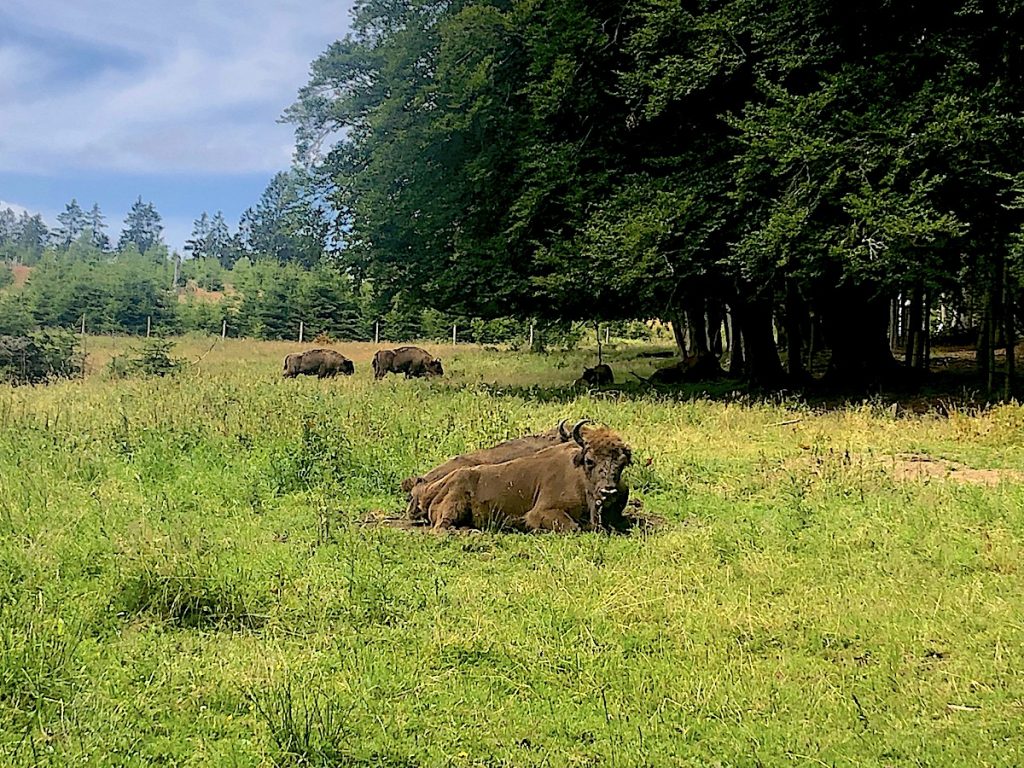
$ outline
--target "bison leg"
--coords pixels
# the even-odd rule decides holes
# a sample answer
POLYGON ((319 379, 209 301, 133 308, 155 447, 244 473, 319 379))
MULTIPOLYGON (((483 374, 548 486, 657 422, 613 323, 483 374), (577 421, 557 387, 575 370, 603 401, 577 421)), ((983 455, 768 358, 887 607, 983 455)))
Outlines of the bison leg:
POLYGON ((420 514, 426 516, 431 522, 434 530, 439 531, 467 522, 471 518, 472 510, 471 491, 454 483, 445 483, 446 478, 431 486, 423 495, 420 500, 420 514), (443 483, 443 487, 434 492, 434 486, 443 483))
POLYGON ((533 508, 527 514, 524 521, 526 528, 531 531, 546 530, 561 532, 574 532, 579 530, 580 525, 563 510, 557 509, 533 508))

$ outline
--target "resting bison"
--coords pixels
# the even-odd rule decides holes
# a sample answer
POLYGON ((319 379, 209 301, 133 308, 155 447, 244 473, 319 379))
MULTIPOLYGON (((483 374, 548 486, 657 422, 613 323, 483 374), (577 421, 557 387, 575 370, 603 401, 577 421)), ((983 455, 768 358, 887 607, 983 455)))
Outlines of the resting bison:
MULTIPOLYGON (((412 476, 402 481, 401 486, 402 490, 408 493, 418 484, 434 482, 462 467, 501 463, 535 453, 542 449, 568 441, 572 437, 565 429, 565 420, 562 420, 557 427, 541 434, 529 435, 505 441, 495 446, 460 455, 453 458, 422 476, 412 476)), ((409 517, 417 517, 415 510, 410 505, 409 517)))
POLYGON ((601 364, 591 368, 585 368, 583 374, 574 384, 584 386, 597 386, 611 384, 615 381, 612 370, 608 364, 601 364))
POLYGON ((723 372, 717 358, 711 354, 699 355, 695 354, 684 358, 670 365, 657 369, 646 379, 634 373, 635 377, 648 384, 669 386, 681 384, 692 381, 704 381, 722 378, 723 372))
POLYGON ((354 365, 352 361, 336 351, 325 349, 315 349, 300 353, 287 355, 284 361, 284 370, 283 374, 285 378, 292 378, 300 374, 307 375, 316 375, 320 378, 332 377, 339 373, 351 376, 354 372, 354 365))
POLYGON ((622 472, 631 462, 631 452, 621 438, 606 428, 595 428, 583 439, 581 421, 572 429, 573 442, 545 448, 531 455, 499 464, 460 468, 433 483, 417 485, 413 490, 413 504, 437 532, 458 525, 470 525, 479 528, 495 525, 530 531, 542 530, 575 531, 586 525, 593 529, 600 529, 606 520, 618 526, 628 497, 628 488, 622 480, 622 472))
POLYGON ((410 346, 406 346, 391 350, 381 350, 376 353, 372 362, 375 379, 382 379, 388 372, 399 373, 404 373, 406 378, 430 376, 443 376, 443 370, 440 359, 434 358, 427 352, 421 348, 410 346))

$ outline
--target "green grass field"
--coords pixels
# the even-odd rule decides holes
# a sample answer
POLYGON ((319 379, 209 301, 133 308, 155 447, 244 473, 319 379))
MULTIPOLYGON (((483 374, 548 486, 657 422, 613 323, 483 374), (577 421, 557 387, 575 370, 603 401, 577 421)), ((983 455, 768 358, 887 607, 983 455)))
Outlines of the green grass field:
MULTIPOLYGON (((171 380, 108 380, 100 368, 125 341, 89 339, 90 373, 84 381, 0 390, 0 765, 623 766, 1015 766, 1024 764, 1024 468, 1024 407, 893 418, 882 401, 823 412, 786 400, 768 403, 738 397, 671 399, 632 391, 577 394, 565 387, 594 355, 579 351, 547 356, 437 347, 449 375, 442 381, 371 380, 372 344, 337 345, 357 362, 353 378, 282 380, 281 359, 295 344, 183 339, 175 353, 198 362, 171 380), (607 422, 632 444, 636 464, 626 473, 646 513, 667 519, 659 530, 627 536, 479 534, 437 537, 359 523, 368 514, 401 511, 400 478, 471 448, 582 416, 607 422), (954 470, 917 476, 912 469, 936 466, 954 470)), ((617 378, 652 369, 624 346, 611 352, 617 378)))

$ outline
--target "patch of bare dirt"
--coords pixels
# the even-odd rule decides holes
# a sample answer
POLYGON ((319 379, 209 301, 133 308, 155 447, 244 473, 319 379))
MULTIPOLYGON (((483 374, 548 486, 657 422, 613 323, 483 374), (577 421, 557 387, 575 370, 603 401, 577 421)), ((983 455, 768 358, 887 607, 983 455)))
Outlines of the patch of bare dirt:
POLYGON ((32 268, 28 266, 17 264, 10 267, 13 275, 13 288, 19 288, 23 287, 31 274, 32 268))
POLYGON ((929 456, 925 454, 898 454, 894 458, 891 468, 892 477, 901 480, 927 480, 936 479, 971 484, 993 486, 1005 481, 1024 482, 1024 472, 1010 469, 975 469, 958 462, 929 456))

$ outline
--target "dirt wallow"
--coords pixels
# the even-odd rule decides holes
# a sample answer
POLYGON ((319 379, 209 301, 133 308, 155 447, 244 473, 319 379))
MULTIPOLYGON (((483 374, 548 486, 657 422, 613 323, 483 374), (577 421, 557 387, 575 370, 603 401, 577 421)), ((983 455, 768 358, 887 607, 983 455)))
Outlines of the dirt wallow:
POLYGON ((405 517, 373 515, 365 523, 436 532, 451 530, 588 531, 622 531, 650 527, 650 519, 638 514, 638 505, 629 506, 629 487, 621 475, 633 460, 630 448, 619 435, 607 427, 591 425, 585 418, 568 430, 564 421, 548 432, 516 438, 497 445, 458 456, 420 476, 408 477, 401 486, 410 495, 405 517))

